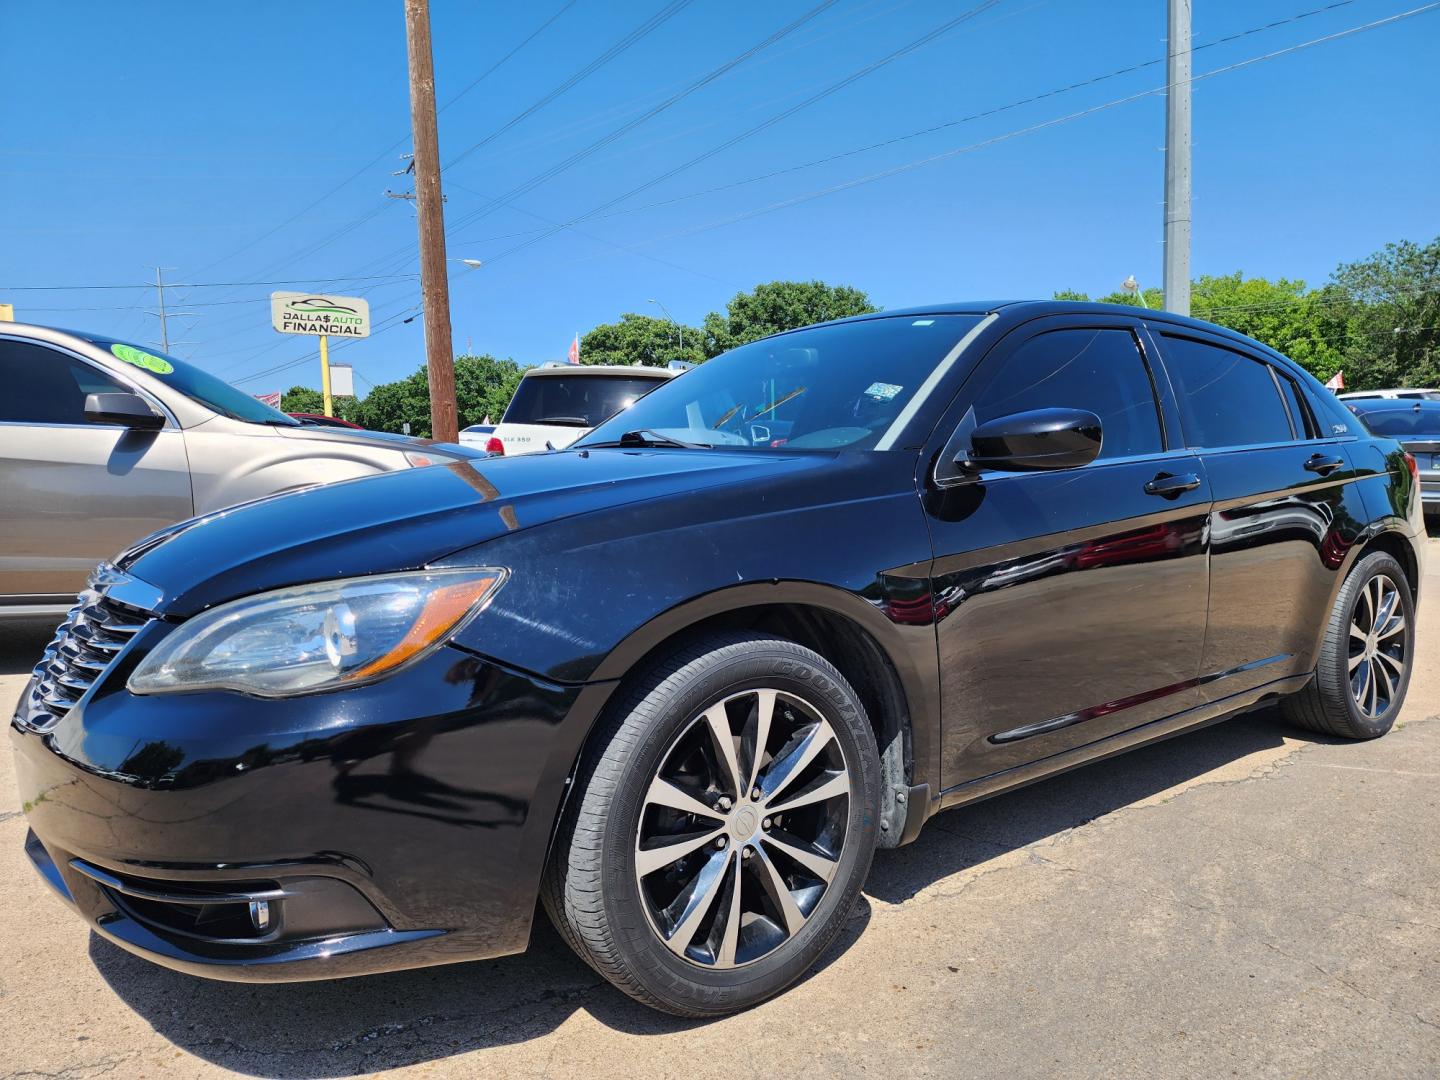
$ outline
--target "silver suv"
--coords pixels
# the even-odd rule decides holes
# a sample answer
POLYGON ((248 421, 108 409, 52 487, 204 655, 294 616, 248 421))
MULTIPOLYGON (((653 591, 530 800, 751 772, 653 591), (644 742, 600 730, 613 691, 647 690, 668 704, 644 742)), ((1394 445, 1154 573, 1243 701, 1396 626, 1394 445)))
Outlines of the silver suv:
POLYGON ((0 617, 63 614, 84 584, 90 568, 143 536, 180 520, 280 491, 474 456, 456 445, 443 450, 402 437, 302 424, 189 363, 143 347, 108 338, 29 325, 0 323, 0 617))

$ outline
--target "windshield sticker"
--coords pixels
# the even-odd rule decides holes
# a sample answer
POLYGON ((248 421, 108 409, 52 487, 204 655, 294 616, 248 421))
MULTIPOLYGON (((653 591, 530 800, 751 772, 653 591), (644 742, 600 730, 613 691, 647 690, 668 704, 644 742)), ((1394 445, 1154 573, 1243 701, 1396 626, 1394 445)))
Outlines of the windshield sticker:
POLYGON ((903 386, 880 382, 875 382, 865 391, 865 395, 881 402, 892 400, 903 390, 903 386))
POLYGON ((126 344, 117 343, 112 345, 110 350, 119 360, 159 375, 166 375, 173 372, 173 366, 168 360, 126 344))

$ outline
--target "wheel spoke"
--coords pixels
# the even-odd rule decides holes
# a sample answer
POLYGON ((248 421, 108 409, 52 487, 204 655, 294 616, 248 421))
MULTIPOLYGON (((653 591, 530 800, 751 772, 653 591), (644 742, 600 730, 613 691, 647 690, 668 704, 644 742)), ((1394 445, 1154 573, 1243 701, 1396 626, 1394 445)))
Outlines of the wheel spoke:
POLYGON ((1385 664, 1372 664, 1374 674, 1376 678, 1376 711, 1379 712, 1379 692, 1383 683, 1385 701, 1387 706, 1394 701, 1395 684, 1385 664))
POLYGON ((781 802, 772 804, 767 807, 767 813, 778 814, 850 793, 850 786, 848 776, 843 770, 823 775, 814 782, 781 802))
POLYGON ((1366 703, 1372 679, 1371 670, 1371 662, 1366 658, 1352 679, 1351 684, 1356 700, 1362 711, 1366 711, 1366 703))
MULTIPOLYGON (((1398 603, 1399 597, 1397 591, 1392 588, 1386 588, 1382 585, 1377 593, 1378 603, 1374 624, 1375 628, 1384 628, 1390 620, 1398 603)), ((1383 579, 1375 579, 1379 582, 1383 579)))
POLYGON ((722 826, 702 834, 688 834, 677 842, 649 848, 636 848, 636 865, 639 876, 643 877, 672 864, 681 858, 722 836, 725 830, 722 826))
POLYGON ((827 746, 834 736, 829 724, 822 719, 817 722, 798 744, 789 744, 764 772, 759 785, 765 801, 773 800, 827 746))
POLYGON ((1376 636, 1378 641, 1388 638, 1406 629, 1406 623, 1403 612, 1395 612, 1382 625, 1376 636))
POLYGON ((780 910, 788 936, 793 936, 804 924, 806 917, 798 908, 787 884, 764 850, 763 845, 757 845, 753 848, 755 856, 752 862, 759 862, 759 877, 766 892, 780 910))
POLYGON ((1348 663, 1348 669, 1352 674, 1356 667, 1367 657, 1363 651, 1350 657, 1348 663))
POLYGON ((741 794, 741 776, 736 757, 735 742, 725 707, 723 703, 713 706, 705 712, 704 717, 713 743, 717 751, 724 776, 716 779, 723 780, 737 799, 741 794))
POLYGON ((745 756, 744 764, 745 792, 751 791, 756 784, 768 741, 776 700, 776 690, 763 689, 756 692, 755 721, 753 731, 747 723, 743 745, 745 756))
POLYGON ((803 847, 782 839, 773 832, 762 837, 764 844, 769 844, 782 851, 808 870, 823 882, 829 883, 838 865, 838 861, 820 853, 806 846, 803 847))
MULTIPOLYGON (((1374 617, 1375 609, 1372 594, 1372 589, 1375 579, 1373 579, 1362 588, 1362 596, 1365 606, 1367 618, 1363 628, 1367 633, 1374 625, 1374 617)), ((1358 622, 1360 615, 1359 606, 1357 605, 1355 616, 1358 622)))
POLYGON ((1360 627, 1357 622, 1351 622, 1350 629, 1350 635, 1351 639, 1359 641, 1363 648, 1368 642, 1368 636, 1365 630, 1360 627))
POLYGON ((728 875, 731 883, 730 899, 726 914, 725 922, 717 959, 721 965, 731 965, 735 963, 742 917, 741 900, 741 869, 742 855, 740 847, 735 847, 732 852, 731 871, 728 875))
POLYGON ((655 776, 645 797, 646 804, 660 805, 681 812, 716 820, 722 819, 722 814, 663 777, 655 776))
POLYGON ((1382 650, 1375 653, 1375 658, 1385 662, 1379 666, 1381 670, 1387 670, 1393 673, 1394 677, 1398 679, 1403 673, 1406 666, 1403 659, 1394 656, 1382 650))
POLYGON ((726 871, 733 858, 732 850, 715 850, 708 858, 687 888, 677 897, 670 910, 680 908, 673 924, 674 928, 665 939, 668 947, 682 956, 692 941, 699 926, 705 917, 726 878, 726 871))

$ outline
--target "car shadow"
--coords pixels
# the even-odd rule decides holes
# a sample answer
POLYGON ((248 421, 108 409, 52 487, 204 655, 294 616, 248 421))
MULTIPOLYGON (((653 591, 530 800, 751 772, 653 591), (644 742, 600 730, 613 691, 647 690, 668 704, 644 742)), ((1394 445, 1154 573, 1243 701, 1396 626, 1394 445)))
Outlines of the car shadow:
MULTIPOLYGON (((159 1033, 178 1048, 240 1073, 269 1077, 326 1077, 363 1074, 531 1040, 549 1033, 579 1011, 611 1029, 634 1035, 672 1034, 707 1023, 662 1015, 630 1000, 576 958, 539 913, 530 949, 521 956, 338 981, 283 984, 238 984, 209 981, 162 969, 91 935, 90 958, 112 989, 159 1033)), ((912 846, 878 853, 865 891, 837 942, 806 976, 810 977, 841 956, 863 932, 874 911, 870 899, 887 904, 902 903, 926 886, 1036 841, 1063 832, 1254 753, 1281 746, 1285 737, 1311 737, 1288 726, 1271 709, 1160 743, 933 819, 912 846)))
POLYGON ((0 620, 0 676, 19 675, 28 675, 40 657, 60 621, 59 616, 47 616, 0 620))

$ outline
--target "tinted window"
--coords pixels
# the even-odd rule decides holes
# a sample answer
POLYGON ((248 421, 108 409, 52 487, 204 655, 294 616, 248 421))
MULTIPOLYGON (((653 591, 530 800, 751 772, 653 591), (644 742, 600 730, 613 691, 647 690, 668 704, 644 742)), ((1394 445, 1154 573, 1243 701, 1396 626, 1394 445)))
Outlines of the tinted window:
POLYGON ((1292 441, 1293 437, 1287 413, 1267 364, 1223 348, 1188 339, 1164 335, 1166 361, 1180 401, 1188 445, 1211 448, 1292 441))
POLYGON ((512 424, 542 424, 581 427, 592 427, 626 408, 663 383, 661 379, 618 375, 548 375, 523 378, 501 422, 512 424))
POLYGON ((0 341, 0 385, 6 388, 0 395, 0 421, 39 424, 84 424, 84 400, 88 393, 129 392, 127 387, 87 364, 45 346, 23 342, 0 341))
POLYGON ((134 358, 146 361, 135 366, 157 380, 222 415, 241 421, 289 426, 296 426, 300 422, 271 407, 204 370, 178 358, 154 350, 111 339, 87 338, 92 343, 122 359, 134 364, 134 358))
POLYGON ((891 444, 924 399, 916 398, 938 366, 981 318, 972 314, 890 317, 811 327, 746 344, 678 376, 576 445, 595 445, 618 440, 626 431, 646 429, 691 443, 736 449, 761 445, 783 451, 850 449, 867 450, 891 444))
POLYGON ((1368 408, 1358 407, 1353 410, 1365 423, 1371 432, 1380 436, 1403 439, 1408 438, 1433 440, 1440 439, 1440 405, 1426 403, 1411 405, 1401 408, 1368 408))
POLYGON ((1103 435, 1102 459, 1157 452, 1163 448, 1158 412, 1150 376, 1131 332, 1113 329, 1071 329, 1045 333, 1025 342, 1006 358, 994 378, 983 388, 972 408, 976 424, 1018 412, 1051 407, 1085 408, 1101 418, 1103 435))

